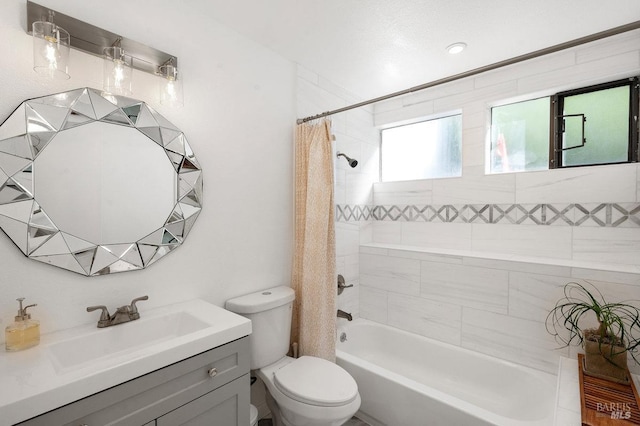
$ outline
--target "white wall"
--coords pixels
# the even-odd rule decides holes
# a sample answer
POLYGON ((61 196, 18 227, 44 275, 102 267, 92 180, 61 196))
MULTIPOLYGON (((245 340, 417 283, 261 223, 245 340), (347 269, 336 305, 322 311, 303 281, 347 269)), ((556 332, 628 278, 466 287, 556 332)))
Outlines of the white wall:
MULTIPOLYGON (((184 132, 204 171, 204 208, 184 245, 146 270, 89 278, 27 259, 4 235, 0 235, 0 314, 2 328, 14 319, 18 297, 25 296, 28 302, 39 304, 32 311, 34 318, 41 320, 43 333, 97 321, 97 314, 84 312, 87 305, 105 304, 111 309, 130 302, 136 296, 149 294, 150 300, 139 305, 143 317, 145 309, 199 297, 221 306, 228 298, 271 286, 289 284, 292 238, 292 131, 295 121, 295 65, 269 50, 192 11, 181 2, 133 1, 86 2, 81 0, 39 0, 40 3, 66 14, 178 56, 184 77, 185 107, 176 111, 159 108, 154 76, 134 72, 134 97, 148 102, 184 132)), ((6 0, 0 7, 0 121, 4 119, 25 99, 85 86, 101 89, 102 61, 98 58, 71 50, 70 79, 64 82, 41 82, 32 70, 32 40, 26 32, 26 1, 6 0)))
POLYGON ((444 341, 555 373, 559 356, 573 354, 573 349, 554 350, 558 346, 545 331, 544 322, 547 313, 561 296, 562 285, 573 280, 590 280, 611 300, 640 299, 640 169, 639 163, 495 175, 485 175, 486 142, 488 138, 491 105, 552 94, 562 90, 615 80, 640 74, 640 30, 631 32, 493 71, 376 105, 374 111, 376 126, 382 126, 462 108, 463 124, 463 176, 458 178, 374 184, 374 204, 389 210, 396 206, 391 217, 373 222, 372 243, 362 245, 360 255, 360 316, 444 341), (422 219, 416 212, 426 206, 452 208, 463 213, 454 221, 422 219), (516 205, 517 222, 476 217, 468 207, 504 210, 516 205), (550 208, 564 210, 569 221, 549 219, 555 214, 550 208), (542 205, 548 211, 546 218, 542 216, 542 205), (407 217, 398 214, 407 207, 407 217))

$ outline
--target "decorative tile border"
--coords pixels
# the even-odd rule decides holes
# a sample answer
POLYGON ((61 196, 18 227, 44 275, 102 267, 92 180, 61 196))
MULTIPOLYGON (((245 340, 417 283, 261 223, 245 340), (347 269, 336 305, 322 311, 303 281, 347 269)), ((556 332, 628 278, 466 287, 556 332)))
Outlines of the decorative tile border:
POLYGON ((396 221, 417 222, 509 224, 568 226, 617 227, 640 227, 640 203, 584 203, 580 204, 477 204, 451 205, 336 205, 336 220, 340 222, 361 221, 396 221))

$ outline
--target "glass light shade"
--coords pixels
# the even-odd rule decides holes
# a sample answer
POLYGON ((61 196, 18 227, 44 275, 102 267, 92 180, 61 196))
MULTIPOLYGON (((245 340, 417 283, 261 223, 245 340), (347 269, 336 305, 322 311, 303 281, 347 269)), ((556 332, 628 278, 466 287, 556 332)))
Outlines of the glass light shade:
POLYGON ((70 48, 70 36, 68 32, 51 22, 41 21, 36 21, 32 25, 34 64, 34 71, 45 78, 64 80, 69 79, 68 65, 70 48))
POLYGON ((128 96, 132 96, 132 71, 131 58, 125 56, 124 50, 119 47, 115 46, 104 49, 103 83, 103 89, 105 93, 113 95, 128 96))
POLYGON ((178 77, 178 70, 172 63, 159 67, 159 72, 163 78, 160 79, 159 88, 159 92, 160 104, 172 107, 182 107, 184 104, 182 83, 182 79, 178 77))

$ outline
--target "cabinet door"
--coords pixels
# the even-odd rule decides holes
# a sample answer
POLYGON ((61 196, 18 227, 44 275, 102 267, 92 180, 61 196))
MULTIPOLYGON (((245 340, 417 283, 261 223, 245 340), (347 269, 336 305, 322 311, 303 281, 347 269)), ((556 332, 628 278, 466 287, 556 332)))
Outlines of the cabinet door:
POLYGON ((249 373, 222 387, 203 396, 157 419, 156 426, 244 426, 249 424, 250 411, 249 406, 249 373))

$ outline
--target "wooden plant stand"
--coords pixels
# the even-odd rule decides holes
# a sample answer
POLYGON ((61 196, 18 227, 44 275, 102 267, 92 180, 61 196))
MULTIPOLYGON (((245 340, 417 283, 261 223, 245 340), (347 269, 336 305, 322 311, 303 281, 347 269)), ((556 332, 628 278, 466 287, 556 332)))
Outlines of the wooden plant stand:
POLYGON ((640 425, 640 399, 632 379, 630 385, 625 385, 590 376, 583 373, 583 362, 584 355, 578 354, 578 361, 581 404, 582 426, 625 426, 640 425))

